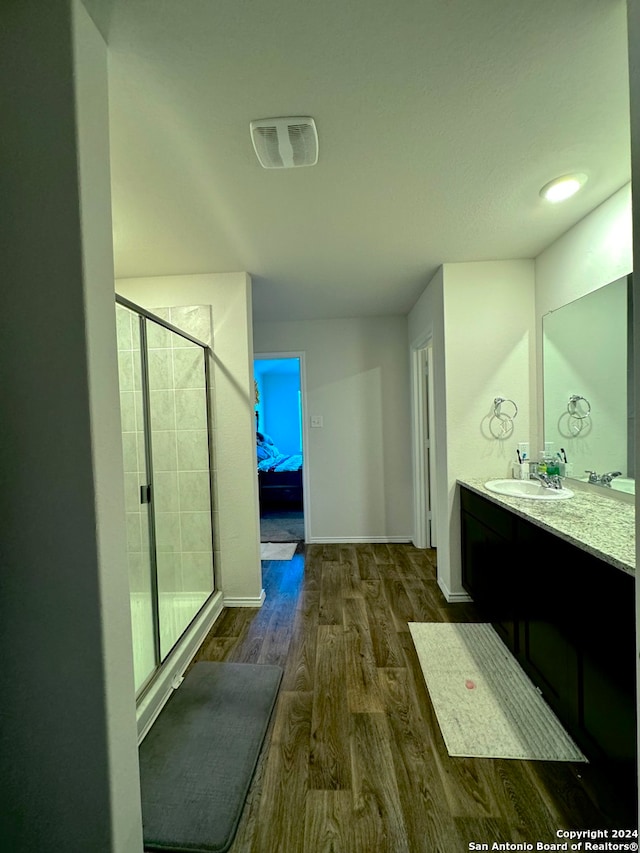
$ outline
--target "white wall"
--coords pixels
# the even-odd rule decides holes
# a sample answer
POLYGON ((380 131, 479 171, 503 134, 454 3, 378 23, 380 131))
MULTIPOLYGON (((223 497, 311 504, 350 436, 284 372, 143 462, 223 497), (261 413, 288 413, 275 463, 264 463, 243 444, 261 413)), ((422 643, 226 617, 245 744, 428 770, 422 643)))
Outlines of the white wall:
POLYGON ((142 851, 134 684, 128 593, 113 286, 108 135, 106 46, 80 3, 43 4, 26 0, 3 7, 4 56, 3 140, 9 169, 2 170, 1 198, 9 200, 4 222, 6 286, 3 299, 0 375, 3 398, 3 433, 0 447, 2 538, 0 544, 0 620, 2 641, 0 750, 4 764, 0 784, 3 847, 18 852, 40 850, 142 851))
POLYGON ((278 322, 254 322, 254 349, 256 353, 305 352, 307 400, 306 419, 315 414, 323 417, 324 427, 308 429, 308 445, 305 449, 305 462, 308 466, 310 493, 305 496, 307 539, 312 542, 409 541, 412 529, 409 410, 409 381, 407 361, 407 317, 374 318, 278 322))
POLYGON ((81 3, 73 2, 74 13, 76 108, 78 117, 80 210, 83 247, 85 330, 87 343, 94 492, 99 568, 100 621, 103 641, 104 688, 107 708, 109 784, 113 850, 139 850, 141 827, 135 698, 132 688, 133 663, 128 570, 122 560, 126 552, 126 526, 123 501, 124 488, 115 313, 113 298, 113 259, 110 182, 107 50, 104 41, 81 3))
POLYGON ((438 563, 438 581, 447 599, 454 600, 466 597, 461 585, 459 505, 456 484, 457 477, 508 477, 518 441, 536 442, 534 412, 535 388, 534 264, 530 260, 510 261, 445 264, 409 315, 409 330, 412 343, 433 332, 434 355, 436 363, 436 441, 437 445, 436 500, 438 563), (496 396, 513 399, 519 407, 512 434, 503 439, 492 435, 492 429, 500 435, 497 422, 491 420, 493 401, 496 396))
POLYGON ((120 279, 115 284, 118 293, 148 310, 181 305, 210 305, 213 319, 213 370, 214 464, 216 491, 214 502, 215 569, 217 586, 223 593, 226 606, 259 606, 262 600, 262 583, 259 544, 259 525, 255 441, 251 299, 251 281, 246 273, 216 274, 120 279))
POLYGON ((541 253, 535 260, 536 292, 536 315, 539 323, 543 315, 627 274, 632 271, 631 188, 630 184, 621 189, 589 214, 541 253))
MULTIPOLYGON (((450 523, 449 529, 450 553, 448 577, 444 566, 440 580, 442 588, 454 595, 461 590, 460 535, 460 514, 456 479, 460 477, 507 477, 516 458, 517 443, 524 441, 535 442, 535 388, 534 263, 527 260, 493 262, 446 264, 444 268, 444 299, 447 406, 447 441, 450 523), (492 419, 493 401, 496 396, 513 399, 519 408, 513 423, 513 431, 507 438, 495 438, 501 435, 498 422, 492 419)), ((504 404, 504 412, 510 412, 511 408, 504 404)))

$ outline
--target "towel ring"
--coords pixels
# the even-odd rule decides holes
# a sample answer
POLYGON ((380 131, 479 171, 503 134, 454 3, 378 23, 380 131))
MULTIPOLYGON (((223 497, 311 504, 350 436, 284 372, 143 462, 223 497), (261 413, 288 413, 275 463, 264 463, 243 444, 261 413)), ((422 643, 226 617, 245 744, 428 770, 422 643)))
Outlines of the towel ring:
POLYGON ((499 397, 495 397, 493 405, 493 414, 489 421, 489 429, 494 438, 501 440, 509 437, 513 432, 514 426, 513 421, 518 412, 518 408, 513 400, 499 397), (507 403, 513 405, 513 413, 509 414, 501 410, 502 403, 507 403), (496 420, 500 426, 495 425, 496 420))
POLYGON ((494 400, 494 406, 493 408, 494 416, 502 420, 504 419, 511 420, 515 419, 518 413, 518 408, 516 404, 512 399, 497 397, 494 400), (500 410, 503 403, 507 403, 513 405, 513 414, 508 414, 500 410))
POLYGON ((571 417, 580 420, 588 418, 591 412, 591 406, 588 400, 584 397, 580 395, 572 395, 569 399, 567 406, 567 411, 571 417), (586 412, 580 413, 579 414, 578 405, 582 400, 586 407, 586 412))
POLYGON ((569 424, 571 432, 576 436, 581 433, 591 412, 591 407, 590 403, 584 396, 578 395, 571 395, 567 405, 567 410, 570 419, 569 424), (579 407, 581 401, 583 405, 579 407))

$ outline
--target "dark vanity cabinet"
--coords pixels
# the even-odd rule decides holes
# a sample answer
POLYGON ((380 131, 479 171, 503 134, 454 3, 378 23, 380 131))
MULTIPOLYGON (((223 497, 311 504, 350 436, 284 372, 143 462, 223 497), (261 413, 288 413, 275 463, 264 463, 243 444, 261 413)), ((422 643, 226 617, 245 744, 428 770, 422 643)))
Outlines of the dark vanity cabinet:
POLYGON ((517 617, 515 607, 519 579, 509 568, 516 557, 515 515, 463 488, 461 492, 462 508, 462 578, 463 586, 487 617, 510 650, 516 654, 518 647, 517 617))
POLYGON ((625 572, 468 489, 461 487, 462 584, 482 613, 492 625, 547 701, 591 761, 604 761, 618 773, 635 778, 636 752, 635 648, 635 577, 625 572))
POLYGON ((527 567, 521 587, 521 599, 518 606, 520 621, 520 661, 524 669, 541 690, 546 701, 563 721, 572 727, 578 723, 579 710, 578 691, 578 668, 576 638, 576 624, 580 607, 581 589, 578 578, 580 562, 588 555, 542 529, 520 519, 517 524, 519 545, 527 567))

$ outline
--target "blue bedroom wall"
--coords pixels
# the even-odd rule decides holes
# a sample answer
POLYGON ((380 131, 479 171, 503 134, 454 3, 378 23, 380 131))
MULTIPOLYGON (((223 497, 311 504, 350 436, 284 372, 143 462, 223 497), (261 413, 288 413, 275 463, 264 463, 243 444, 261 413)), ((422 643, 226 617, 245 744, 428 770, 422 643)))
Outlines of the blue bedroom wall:
POLYGON ((265 397, 264 412, 264 431, 271 436, 277 447, 285 454, 295 454, 301 452, 300 439, 299 410, 299 385, 297 377, 293 375, 273 373, 264 375, 263 384, 265 397))
POLYGON ((290 455, 302 453, 300 397, 300 373, 299 360, 295 358, 286 359, 257 359, 254 364, 254 373, 260 396, 260 402, 258 407, 260 430, 270 436, 281 453, 290 455))

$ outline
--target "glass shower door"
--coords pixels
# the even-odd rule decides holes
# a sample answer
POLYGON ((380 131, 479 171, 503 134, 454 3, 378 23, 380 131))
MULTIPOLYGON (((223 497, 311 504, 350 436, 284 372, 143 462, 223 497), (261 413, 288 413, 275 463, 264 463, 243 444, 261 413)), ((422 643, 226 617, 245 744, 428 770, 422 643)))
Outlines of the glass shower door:
POLYGON ((121 422, 124 464, 127 548, 134 661, 135 688, 138 693, 155 671, 157 658, 155 614, 156 610, 155 600, 153 555, 150 543, 150 504, 141 502, 141 484, 149 483, 145 430, 143 375, 140 317, 136 313, 121 305, 116 305, 116 314, 121 422))
POLYGON ((205 360, 206 351, 178 333, 147 318, 150 431, 152 468, 151 475, 155 528, 160 641, 160 659, 164 659, 213 591, 213 552, 211 518, 211 496, 205 360))
POLYGON ((167 319, 160 319, 118 296, 116 314, 127 533, 127 544, 136 695, 141 696, 162 664, 214 590, 209 439, 208 346, 169 322, 174 310, 178 321, 201 330, 211 322, 201 307, 166 309, 167 319))

